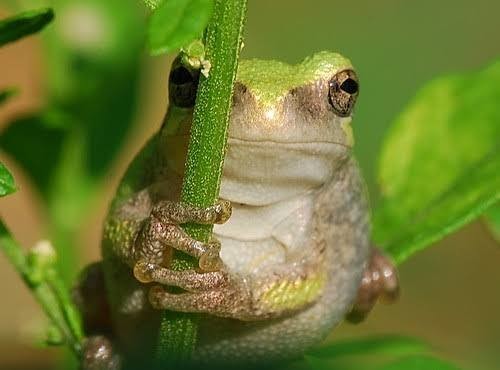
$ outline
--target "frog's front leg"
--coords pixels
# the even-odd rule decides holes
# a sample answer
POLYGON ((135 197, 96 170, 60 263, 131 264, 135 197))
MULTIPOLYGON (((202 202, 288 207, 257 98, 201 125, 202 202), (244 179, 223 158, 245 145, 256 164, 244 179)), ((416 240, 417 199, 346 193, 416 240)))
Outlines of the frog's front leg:
POLYGON ((260 320, 279 316, 286 312, 297 310, 314 301, 319 295, 326 280, 323 264, 298 263, 291 267, 287 264, 276 268, 263 276, 243 276, 230 272, 219 257, 220 245, 217 241, 202 243, 188 236, 177 224, 186 222, 209 223, 221 223, 226 221, 230 214, 229 202, 221 201, 213 207, 202 209, 171 202, 163 202, 155 206, 139 234, 136 241, 140 255, 134 267, 134 275, 139 282, 146 283, 156 282, 162 285, 150 288, 149 301, 155 309, 189 312, 208 313, 216 316, 247 320, 260 320), (163 253, 166 245, 185 252, 192 256, 199 258, 200 269, 194 270, 174 271, 165 264, 163 253), (178 287, 186 291, 181 293, 172 293, 162 287, 166 285, 178 287))
POLYGON ((364 320, 376 303, 379 298, 386 302, 391 303, 395 301, 399 295, 399 281, 396 268, 391 260, 380 252, 378 248, 373 247, 370 259, 365 269, 356 300, 351 311, 347 316, 347 320, 353 323, 357 323, 364 320))
POLYGON ((152 208, 150 215, 145 221, 137 236, 134 247, 135 263, 133 271, 136 279, 142 283, 156 282, 165 285, 178 287, 190 292, 211 291, 220 289, 229 285, 228 275, 224 270, 222 262, 219 256, 220 248, 220 243, 214 239, 207 243, 196 240, 183 231, 179 224, 190 222, 202 224, 220 224, 226 222, 231 214, 231 206, 229 201, 221 200, 214 205, 206 208, 200 208, 177 202, 161 201, 152 208), (167 254, 171 248, 179 250, 199 259, 199 266, 201 271, 190 270, 176 271, 166 267, 167 254))

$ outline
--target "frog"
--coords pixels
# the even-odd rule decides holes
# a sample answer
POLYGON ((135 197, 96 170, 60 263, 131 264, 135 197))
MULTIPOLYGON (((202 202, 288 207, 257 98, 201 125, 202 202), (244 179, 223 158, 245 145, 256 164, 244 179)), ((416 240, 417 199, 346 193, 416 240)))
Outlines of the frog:
POLYGON ((125 363, 144 364, 144 358, 151 357, 162 312, 166 310, 198 314, 198 336, 191 360, 193 364, 228 364, 257 363, 295 357, 320 342, 345 318, 355 323, 363 320, 379 298, 392 302, 399 295, 399 279, 393 262, 370 242, 370 211, 365 183, 353 154, 354 137, 351 123, 359 89, 359 79, 350 61, 339 53, 324 51, 309 56, 296 66, 273 60, 248 59, 240 61, 235 83, 219 200, 211 207, 201 208, 180 202, 185 162, 200 72, 178 58, 173 62, 169 78, 169 106, 162 126, 131 163, 117 190, 104 225, 101 262, 90 267, 81 281, 79 299, 89 336, 86 346, 83 369, 118 369, 125 363), (183 231, 182 225, 189 222, 214 225, 212 238, 207 242, 198 241, 183 231), (175 250, 197 258, 198 267, 180 271, 171 268, 175 250))

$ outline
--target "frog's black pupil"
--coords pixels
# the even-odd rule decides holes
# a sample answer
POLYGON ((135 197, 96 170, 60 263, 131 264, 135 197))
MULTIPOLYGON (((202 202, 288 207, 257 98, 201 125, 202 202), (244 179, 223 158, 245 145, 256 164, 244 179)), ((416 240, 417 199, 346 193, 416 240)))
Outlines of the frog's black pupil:
POLYGON ((358 89, 358 84, 354 79, 350 78, 347 78, 340 86, 341 90, 342 90, 347 93, 352 95, 353 94, 357 93, 358 89))
POLYGON ((193 82, 193 78, 190 72, 184 67, 179 67, 175 69, 171 73, 170 77, 170 81, 176 85, 180 85, 193 82))

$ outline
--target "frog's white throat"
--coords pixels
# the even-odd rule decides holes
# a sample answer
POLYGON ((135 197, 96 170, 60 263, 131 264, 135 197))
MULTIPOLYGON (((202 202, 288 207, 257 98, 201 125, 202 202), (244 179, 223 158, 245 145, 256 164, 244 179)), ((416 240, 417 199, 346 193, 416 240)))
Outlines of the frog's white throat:
POLYGON ((229 137, 228 142, 228 149, 225 161, 220 193, 221 198, 234 202, 257 206, 271 204, 317 188, 324 184, 331 178, 334 171, 349 155, 349 149, 342 145, 328 142, 290 143, 267 141, 248 141, 229 137))

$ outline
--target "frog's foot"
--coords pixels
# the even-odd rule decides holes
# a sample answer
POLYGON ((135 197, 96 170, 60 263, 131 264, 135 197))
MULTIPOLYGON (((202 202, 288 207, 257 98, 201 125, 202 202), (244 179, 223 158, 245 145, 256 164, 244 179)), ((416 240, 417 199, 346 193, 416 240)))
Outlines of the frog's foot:
POLYGON ((371 258, 368 265, 365 270, 355 303, 351 311, 347 316, 347 320, 353 323, 357 323, 364 320, 372 309, 379 298, 388 303, 394 302, 399 297, 399 281, 396 269, 392 262, 376 248, 373 248, 371 258))
POLYGON ((121 361, 119 356, 113 351, 113 347, 110 341, 103 336, 94 336, 86 339, 83 345, 83 354, 80 368, 83 370, 121 370, 121 361))
POLYGON ((138 261, 142 260, 157 264, 165 264, 168 260, 171 248, 179 250, 199 259, 201 269, 208 271, 219 270, 222 264, 219 257, 220 243, 215 240, 205 243, 192 238, 183 231, 179 224, 190 222, 204 224, 225 223, 231 215, 231 205, 229 201, 221 200, 214 205, 206 208, 193 207, 182 203, 163 201, 154 206, 149 217, 144 224, 139 233, 135 242, 135 259, 138 261))

